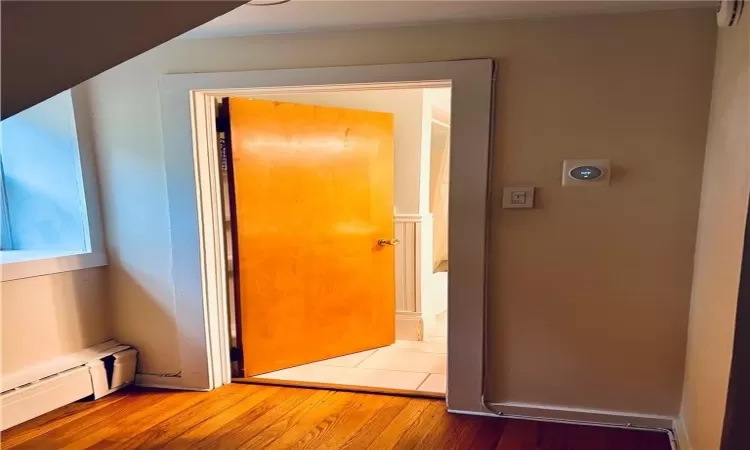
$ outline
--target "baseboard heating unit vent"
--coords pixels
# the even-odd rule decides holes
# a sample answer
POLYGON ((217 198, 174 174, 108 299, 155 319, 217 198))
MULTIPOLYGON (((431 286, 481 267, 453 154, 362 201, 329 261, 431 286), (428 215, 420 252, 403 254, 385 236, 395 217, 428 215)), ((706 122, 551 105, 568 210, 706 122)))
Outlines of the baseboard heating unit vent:
POLYGON ((112 340, 81 351, 60 357, 3 377, 0 398, 0 430, 4 430, 65 405, 86 398, 96 399, 129 385, 134 381, 137 355, 137 351, 131 347, 112 340))

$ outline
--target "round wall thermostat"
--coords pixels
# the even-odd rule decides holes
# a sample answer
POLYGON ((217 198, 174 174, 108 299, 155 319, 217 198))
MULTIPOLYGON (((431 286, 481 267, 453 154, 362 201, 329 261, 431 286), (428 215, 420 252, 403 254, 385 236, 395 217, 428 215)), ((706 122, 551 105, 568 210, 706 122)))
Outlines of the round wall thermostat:
POLYGON ((601 186, 608 186, 610 179, 610 159, 569 159, 563 161, 562 186, 584 186, 588 187, 601 186))
POLYGON ((569 173, 571 177, 577 180, 595 180, 599 178, 603 175, 603 171, 601 168, 594 166, 587 165, 583 166, 579 166, 572 169, 569 173))

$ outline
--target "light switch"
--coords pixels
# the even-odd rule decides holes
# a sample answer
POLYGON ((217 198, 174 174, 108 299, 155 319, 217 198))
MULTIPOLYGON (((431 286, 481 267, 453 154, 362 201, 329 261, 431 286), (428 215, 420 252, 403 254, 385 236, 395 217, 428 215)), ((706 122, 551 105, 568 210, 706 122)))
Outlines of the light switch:
POLYGON ((534 202, 534 195, 535 187, 516 186, 518 187, 505 187, 503 190, 503 208, 533 208, 534 202))

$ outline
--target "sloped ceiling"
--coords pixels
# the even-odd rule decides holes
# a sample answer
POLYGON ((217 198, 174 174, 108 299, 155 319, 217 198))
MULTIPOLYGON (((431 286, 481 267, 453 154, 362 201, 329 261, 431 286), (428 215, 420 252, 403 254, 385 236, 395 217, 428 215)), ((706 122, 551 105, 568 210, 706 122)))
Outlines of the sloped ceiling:
POLYGON ((211 38, 258 34, 283 33, 348 28, 378 27, 459 21, 494 20, 501 19, 642 11, 714 7, 715 2, 694 0, 690 1, 672 0, 546 0, 392 0, 293 0, 289 3, 273 6, 254 6, 250 4, 241 7, 185 34, 185 38, 211 38))
POLYGON ((396 1, 382 0, 296 0, 277 6, 252 6, 243 1, 146 0, 142 1, 65 1, 3 0, 0 4, 2 19, 0 34, 2 44, 0 88, 2 118, 6 118, 175 37, 205 38, 329 29, 375 27, 457 21, 641 11, 701 7, 711 7, 715 2, 702 1, 638 0, 578 1, 500 0, 473 1, 469 0, 396 1))
POLYGON ((114 66, 235 8, 245 3, 244 1, 30 1, 0 1, 2 24, 0 35, 2 44, 1 59, 0 95, 2 118, 8 117, 88 79, 114 66))

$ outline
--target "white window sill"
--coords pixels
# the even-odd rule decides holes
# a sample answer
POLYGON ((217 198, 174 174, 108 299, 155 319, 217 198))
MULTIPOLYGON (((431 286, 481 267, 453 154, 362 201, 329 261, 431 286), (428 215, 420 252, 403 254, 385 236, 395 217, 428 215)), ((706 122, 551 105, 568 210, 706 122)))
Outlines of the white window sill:
POLYGON ((2 250, 0 254, 0 277, 3 282, 25 278, 47 275, 107 265, 106 255, 102 252, 90 252, 84 253, 65 251, 4 250, 2 250))

